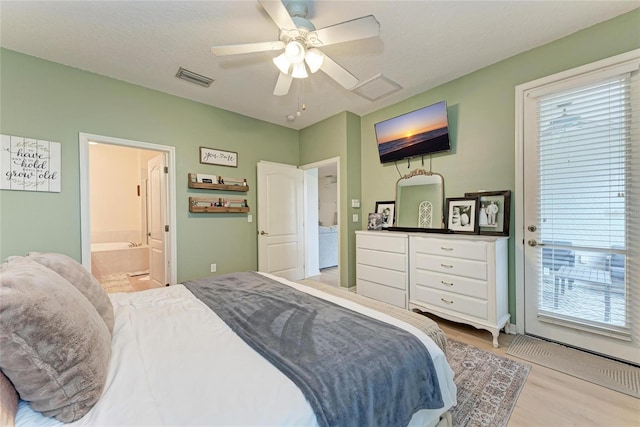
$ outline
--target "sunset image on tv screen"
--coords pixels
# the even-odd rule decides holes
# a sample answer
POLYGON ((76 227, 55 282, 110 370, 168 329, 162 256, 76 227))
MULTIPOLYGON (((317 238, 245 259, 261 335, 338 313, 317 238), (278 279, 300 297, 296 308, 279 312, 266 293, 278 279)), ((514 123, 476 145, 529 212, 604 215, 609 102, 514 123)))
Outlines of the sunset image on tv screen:
POLYGON ((444 100, 436 104, 375 124, 375 129, 380 159, 383 163, 449 149, 448 126, 446 104, 444 100))

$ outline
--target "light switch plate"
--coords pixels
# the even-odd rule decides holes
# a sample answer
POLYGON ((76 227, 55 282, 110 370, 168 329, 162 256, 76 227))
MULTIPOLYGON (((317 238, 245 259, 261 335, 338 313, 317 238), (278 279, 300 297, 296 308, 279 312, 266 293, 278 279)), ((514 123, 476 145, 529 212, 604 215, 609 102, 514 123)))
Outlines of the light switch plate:
POLYGON ((351 203, 352 208, 360 208, 360 200, 358 199, 353 199, 352 198, 351 203))
POLYGON ((352 221, 355 223, 359 221, 359 215, 357 214, 353 214, 352 217, 352 221))

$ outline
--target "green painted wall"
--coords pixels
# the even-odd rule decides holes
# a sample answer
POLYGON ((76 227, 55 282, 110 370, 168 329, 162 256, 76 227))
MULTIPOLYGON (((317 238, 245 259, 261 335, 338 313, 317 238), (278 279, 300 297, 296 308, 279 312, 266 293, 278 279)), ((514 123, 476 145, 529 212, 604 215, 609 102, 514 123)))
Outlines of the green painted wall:
MULTIPOLYGON (((640 48, 640 8, 626 14, 485 68, 386 108, 361 117, 362 133, 362 210, 373 209, 377 200, 390 200, 394 198, 396 182, 400 175, 393 164, 380 165, 374 131, 375 123, 442 100, 447 100, 452 144, 451 152, 433 155, 432 171, 443 174, 445 182, 445 197, 457 197, 476 190, 512 190, 512 200, 521 198, 521 192, 515 186, 515 87, 520 84, 634 49, 640 48)), ((512 236, 509 248, 509 310, 515 320, 515 244, 512 236)), ((411 161, 411 166, 407 168, 407 162, 398 162, 401 176, 421 166, 419 159, 411 161)), ((425 168, 429 170, 429 161, 425 158, 425 168)), ((513 207, 510 224, 514 224, 513 207)), ((360 227, 366 228, 364 221, 360 227)))
POLYGON ((343 112, 304 129, 300 131, 300 164, 309 164, 336 157, 340 158, 340 167, 339 171, 340 181, 339 195, 341 212, 339 220, 340 236, 340 280, 343 287, 355 286, 355 230, 359 229, 359 224, 352 221, 352 213, 360 213, 360 210, 351 208, 351 198, 360 199, 360 117, 348 112, 343 112))
POLYGON ((256 162, 265 160, 298 165, 299 155, 298 132, 209 106, 3 49, 0 53, 0 133, 55 141, 62 144, 61 174, 62 188, 61 193, 42 193, 0 190, 0 259, 29 251, 53 251, 65 253, 80 261, 81 254, 80 224, 78 132, 83 132, 176 147, 178 281, 208 275, 210 263, 217 263, 219 273, 257 269, 256 222, 248 223, 246 214, 189 214, 187 197, 211 195, 236 198, 237 194, 191 190, 187 189, 187 173, 196 172, 247 178, 250 188, 246 197, 256 219, 256 162), (238 152, 238 168, 199 164, 199 146, 238 152))
MULTIPOLYGON (((514 200, 521 196, 515 188, 514 107, 515 85, 640 47, 640 9, 488 67, 361 118, 346 111, 299 132, 165 94, 6 50, 0 50, 0 132, 62 142, 62 193, 36 193, 0 191, 0 259, 33 250, 64 252, 80 260, 80 232, 78 132, 83 132, 175 146, 177 173, 178 280, 184 280, 209 274, 209 264, 216 261, 220 272, 255 269, 257 265, 256 222, 248 223, 245 215, 188 214, 187 197, 200 193, 186 190, 187 172, 197 172, 246 177, 251 188, 247 195, 255 219, 256 193, 256 162, 262 160, 293 164, 305 164, 340 156, 341 250, 341 281, 343 286, 355 284, 355 230, 364 228, 366 214, 374 210, 376 200, 394 200, 396 180, 421 165, 418 160, 396 166, 379 164, 373 128, 373 123, 446 99, 448 106, 453 147, 451 152, 433 155, 433 170, 444 175, 446 196, 453 197, 475 190, 512 190, 514 200), (198 161, 199 145, 239 152, 238 169, 201 165, 198 161), (351 208, 350 200, 361 199, 361 209, 351 208), (352 223, 351 218, 354 213, 360 214, 361 223, 352 223)), ((514 241, 510 241, 510 311, 515 316, 514 241)))

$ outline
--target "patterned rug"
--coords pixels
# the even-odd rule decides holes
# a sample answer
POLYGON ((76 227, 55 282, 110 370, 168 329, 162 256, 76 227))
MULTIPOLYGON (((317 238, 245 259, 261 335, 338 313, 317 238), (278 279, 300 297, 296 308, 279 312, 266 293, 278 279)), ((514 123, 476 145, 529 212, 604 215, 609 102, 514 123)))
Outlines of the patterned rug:
POLYGON ((106 275, 101 277, 99 281, 107 293, 124 292, 133 292, 134 290, 131 285, 128 277, 126 273, 118 273, 116 274, 106 275))
POLYGON ((631 396, 640 399, 640 368, 551 342, 519 334, 511 343, 508 349, 507 354, 544 366, 631 396))
POLYGON ((457 387, 457 405, 451 410, 453 418, 453 426, 506 426, 525 382, 531 367, 525 364, 503 357, 494 354, 449 338, 447 346, 447 357, 451 366, 455 373, 454 381, 457 387))

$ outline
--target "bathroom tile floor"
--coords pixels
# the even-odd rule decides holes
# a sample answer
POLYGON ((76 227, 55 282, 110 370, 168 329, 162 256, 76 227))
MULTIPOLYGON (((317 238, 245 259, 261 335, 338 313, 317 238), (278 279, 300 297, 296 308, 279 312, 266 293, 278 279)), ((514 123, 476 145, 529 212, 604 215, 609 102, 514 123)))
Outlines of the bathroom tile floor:
POLYGON ((150 280, 148 273, 144 275, 130 276, 128 278, 131 285, 134 291, 141 291, 154 288, 161 287, 153 284, 150 280))

